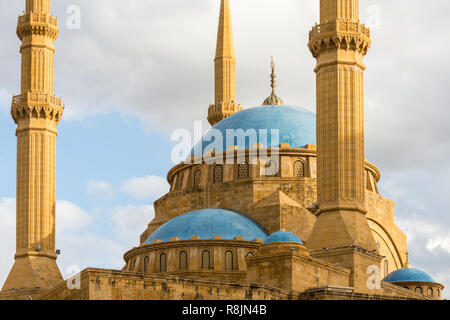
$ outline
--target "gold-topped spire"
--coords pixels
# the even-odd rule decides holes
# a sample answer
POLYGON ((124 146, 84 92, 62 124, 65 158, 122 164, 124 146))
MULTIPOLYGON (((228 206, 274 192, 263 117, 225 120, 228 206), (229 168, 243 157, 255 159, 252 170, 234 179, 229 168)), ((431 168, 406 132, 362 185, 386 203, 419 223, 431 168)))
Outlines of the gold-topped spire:
POLYGON ((242 106, 236 103, 236 60, 234 50, 233 35, 229 0, 221 0, 216 52, 216 56, 214 61, 215 65, 215 103, 210 105, 208 112, 208 120, 212 126, 231 115, 242 110, 242 106))
POLYGON ((263 103, 264 106, 269 105, 284 105, 284 103, 282 99, 276 95, 275 91, 276 85, 276 79, 275 64, 273 56, 271 59, 271 67, 272 71, 271 76, 271 84, 272 92, 271 94, 263 103))
POLYGON ((411 266, 409 259, 409 254, 410 253, 406 252, 406 259, 405 268, 412 268, 412 264, 411 266))

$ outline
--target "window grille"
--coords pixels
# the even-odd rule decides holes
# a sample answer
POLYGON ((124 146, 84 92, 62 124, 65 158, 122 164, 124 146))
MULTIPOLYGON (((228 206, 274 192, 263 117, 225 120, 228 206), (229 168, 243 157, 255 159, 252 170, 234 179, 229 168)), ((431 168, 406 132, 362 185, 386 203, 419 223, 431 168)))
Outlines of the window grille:
POLYGON ((296 161, 294 164, 294 177, 299 178, 303 178, 304 176, 304 163, 301 161, 296 161))

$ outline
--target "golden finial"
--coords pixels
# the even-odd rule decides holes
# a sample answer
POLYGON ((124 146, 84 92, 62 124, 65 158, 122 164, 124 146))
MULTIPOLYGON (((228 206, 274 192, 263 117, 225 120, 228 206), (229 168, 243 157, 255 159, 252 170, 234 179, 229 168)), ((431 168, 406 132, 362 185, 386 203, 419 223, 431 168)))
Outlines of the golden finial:
POLYGON ((264 106, 271 105, 284 105, 284 103, 282 99, 276 95, 275 91, 276 85, 276 80, 275 63, 273 57, 271 59, 271 67, 272 71, 271 76, 271 84, 272 92, 271 94, 263 103, 264 106))
POLYGON ((275 64, 273 56, 271 58, 271 67, 272 71, 271 76, 271 87, 273 91, 276 87, 276 77, 275 68, 275 64))
POLYGON ((405 268, 412 268, 412 267, 409 260, 409 254, 410 253, 406 252, 406 259, 405 268))

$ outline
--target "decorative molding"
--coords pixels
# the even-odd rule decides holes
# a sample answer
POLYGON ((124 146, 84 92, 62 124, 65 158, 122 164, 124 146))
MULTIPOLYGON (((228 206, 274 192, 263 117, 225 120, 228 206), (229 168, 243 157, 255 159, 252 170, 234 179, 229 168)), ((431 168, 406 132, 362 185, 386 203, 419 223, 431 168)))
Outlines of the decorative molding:
POLYGON ((26 119, 44 119, 54 121, 58 124, 62 116, 64 109, 64 105, 61 98, 59 98, 47 93, 29 93, 13 96, 12 103, 11 114, 16 124, 18 124, 19 120, 26 119))
POLYGON ((354 50, 359 52, 364 55, 367 54, 371 44, 370 35, 370 29, 358 22, 346 21, 338 21, 322 24, 316 24, 310 32, 309 35, 309 41, 308 46, 314 58, 317 58, 323 50, 332 49, 354 50))

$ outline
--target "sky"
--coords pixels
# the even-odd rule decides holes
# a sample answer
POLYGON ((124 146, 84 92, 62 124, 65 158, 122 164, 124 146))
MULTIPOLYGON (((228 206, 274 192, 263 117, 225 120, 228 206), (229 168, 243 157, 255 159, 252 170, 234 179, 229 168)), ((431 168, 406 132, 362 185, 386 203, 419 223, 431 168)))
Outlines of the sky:
MULTIPOLYGON (((169 190, 165 175, 171 167, 172 131, 181 128, 193 131, 195 121, 203 121, 206 130, 206 111, 213 98, 213 65, 220 0, 132 0, 59 0, 52 3, 52 12, 60 20, 60 35, 56 42, 54 95, 63 97, 66 109, 58 129, 57 154, 57 246, 62 252, 58 262, 64 277, 70 277, 70 266, 85 267, 122 268, 124 252, 139 244, 139 237, 154 215, 152 203, 169 190)), ((380 168, 382 175, 379 188, 382 195, 396 202, 396 222, 407 235, 410 259, 413 266, 426 271, 437 281, 450 287, 450 145, 448 86, 450 44, 446 40, 450 31, 447 14, 450 10, 450 2, 446 0, 423 1, 415 0, 380 1, 360 0, 361 21, 371 26, 373 44, 365 60, 365 123, 366 157, 380 168)), ((308 32, 319 19, 319 2, 315 0, 231 0, 237 62, 237 100, 245 107, 258 106, 270 93, 270 57, 275 56, 278 79, 277 93, 286 103, 315 111, 315 61, 307 48, 308 32)), ((22 12, 25 1, 0 0, 0 255, 0 283, 3 283, 12 264, 15 247, 15 195, 16 147, 15 126, 9 114, 12 94, 20 92, 20 43, 15 34, 17 15, 22 12)))

